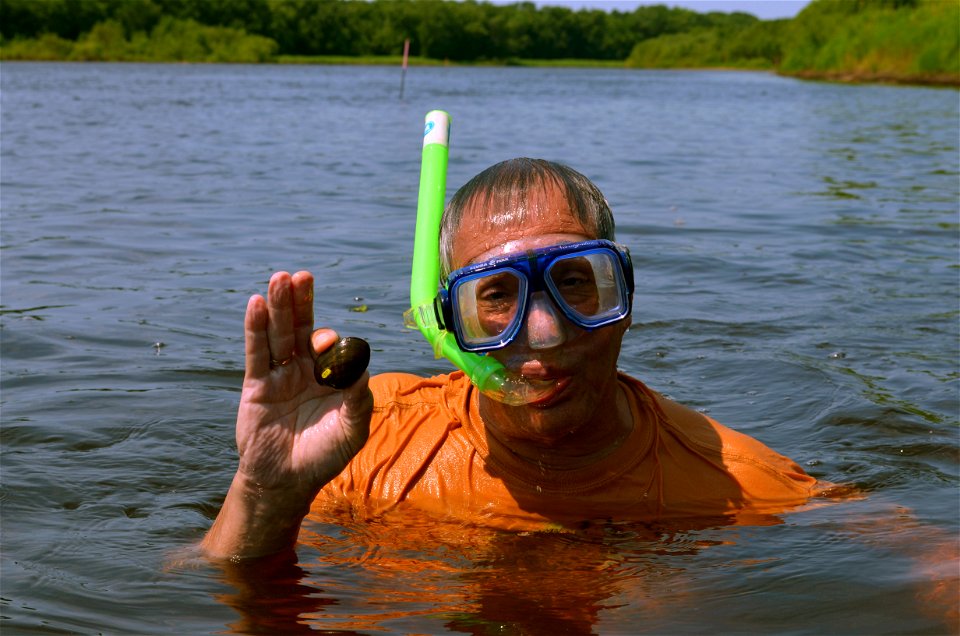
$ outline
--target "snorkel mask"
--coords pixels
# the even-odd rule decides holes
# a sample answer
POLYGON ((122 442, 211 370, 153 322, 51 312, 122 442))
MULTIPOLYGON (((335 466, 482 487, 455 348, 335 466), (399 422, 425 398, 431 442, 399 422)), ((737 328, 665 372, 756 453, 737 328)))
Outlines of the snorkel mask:
POLYGON ((460 350, 471 352, 489 352, 507 347, 520 335, 538 295, 542 298, 540 307, 558 327, 553 330, 529 330, 525 337, 529 348, 541 349, 559 345, 563 340, 561 318, 553 308, 557 308, 569 323, 588 331, 620 321, 629 316, 633 290, 632 267, 628 251, 612 242, 600 239, 556 245, 509 254, 459 269, 451 273, 435 301, 435 311, 441 322, 440 327, 453 332, 460 350))
POLYGON ((445 288, 440 289, 439 233, 444 206, 449 145, 450 118, 447 112, 436 110, 426 114, 410 292, 411 308, 404 314, 405 326, 418 329, 431 344, 437 357, 445 357, 466 373, 484 395, 509 405, 522 405, 546 398, 554 389, 557 382, 530 379, 508 369, 492 356, 478 354, 507 346, 520 332, 533 293, 546 293, 571 323, 588 330, 616 322, 629 315, 633 290, 632 267, 626 250, 608 241, 598 240, 534 250, 467 267, 452 273, 445 288), (481 296, 492 285, 499 285, 496 304, 488 302, 494 295, 481 296), (508 287, 512 296, 512 304, 502 302, 508 287))

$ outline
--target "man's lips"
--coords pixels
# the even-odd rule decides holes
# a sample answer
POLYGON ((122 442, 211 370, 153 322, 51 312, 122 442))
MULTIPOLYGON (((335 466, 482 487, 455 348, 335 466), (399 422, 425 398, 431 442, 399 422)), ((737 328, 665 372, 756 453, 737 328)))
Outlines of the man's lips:
POLYGON ((568 386, 572 383, 572 378, 568 376, 548 379, 531 379, 532 382, 542 388, 538 392, 538 397, 527 404, 536 408, 545 408, 550 406, 559 399, 568 386))
POLYGON ((521 360, 515 359, 511 363, 504 361, 512 372, 521 376, 527 385, 532 391, 528 392, 525 404, 537 408, 545 408, 552 405, 558 401, 569 385, 573 382, 574 374, 561 367, 541 358, 521 360))

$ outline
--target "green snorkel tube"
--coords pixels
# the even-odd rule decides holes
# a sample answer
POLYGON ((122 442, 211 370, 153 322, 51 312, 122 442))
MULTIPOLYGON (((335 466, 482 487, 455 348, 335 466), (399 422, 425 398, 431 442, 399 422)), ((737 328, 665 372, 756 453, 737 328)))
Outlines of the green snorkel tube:
POLYGON ((459 348, 453 335, 439 327, 434 310, 434 300, 439 290, 439 238, 441 219, 444 207, 449 146, 450 117, 445 111, 433 110, 426 115, 410 290, 411 308, 404 315, 406 326, 418 329, 432 346, 436 357, 445 357, 468 375, 482 393, 505 404, 519 405, 531 402, 546 394, 552 386, 536 386, 529 380, 509 371, 494 357, 465 352, 459 348))

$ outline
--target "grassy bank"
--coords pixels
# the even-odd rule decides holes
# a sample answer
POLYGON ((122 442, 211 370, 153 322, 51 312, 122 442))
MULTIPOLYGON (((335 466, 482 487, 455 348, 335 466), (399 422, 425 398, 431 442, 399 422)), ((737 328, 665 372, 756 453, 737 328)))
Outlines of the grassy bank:
POLYGON ((856 84, 898 84, 920 86, 945 87, 960 88, 960 74, 954 73, 899 73, 876 71, 808 71, 785 72, 779 71, 780 75, 801 79, 856 84))
POLYGON ((783 58, 778 67, 779 72, 799 77, 851 81, 877 81, 960 86, 960 3, 955 0, 930 0, 871 2, 838 2, 834 0, 821 0, 813 3, 793 20, 786 35, 783 58))
POLYGON ((716 68, 769 69, 788 76, 848 82, 889 82, 960 87, 960 3, 955 0, 815 0, 793 20, 765 21, 741 28, 705 29, 662 36, 638 43, 627 60, 627 66, 633 68, 716 68))
MULTIPOLYGON (((458 65, 483 66, 549 67, 554 68, 624 68, 624 62, 613 60, 566 59, 547 60, 514 58, 503 60, 491 60, 466 63, 434 59, 416 56, 408 59, 409 66, 454 66, 458 65)), ((403 56, 338 56, 332 55, 312 56, 278 55, 272 61, 279 64, 355 65, 370 65, 401 66, 403 56)))
MULTIPOLYGON (((307 65, 371 65, 400 66, 402 62, 402 56, 376 56, 372 55, 362 56, 327 55, 318 56, 298 55, 279 55, 270 61, 280 64, 307 65)), ((408 59, 409 66, 432 66, 441 65, 442 62, 419 57, 412 57, 408 59)))

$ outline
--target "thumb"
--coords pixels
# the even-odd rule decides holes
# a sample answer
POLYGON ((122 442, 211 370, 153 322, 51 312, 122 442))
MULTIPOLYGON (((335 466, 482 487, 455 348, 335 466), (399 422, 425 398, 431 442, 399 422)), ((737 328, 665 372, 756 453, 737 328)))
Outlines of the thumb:
POLYGON ((351 448, 352 454, 356 454, 365 443, 368 437, 374 402, 373 394, 369 386, 369 372, 365 371, 359 379, 352 385, 341 391, 342 401, 339 412, 342 429, 347 437, 347 442, 351 448))
POLYGON ((355 383, 342 391, 343 403, 341 409, 341 415, 348 415, 352 418, 360 418, 365 419, 368 424, 372 413, 374 402, 373 395, 369 385, 370 376, 368 371, 365 371, 355 383))

